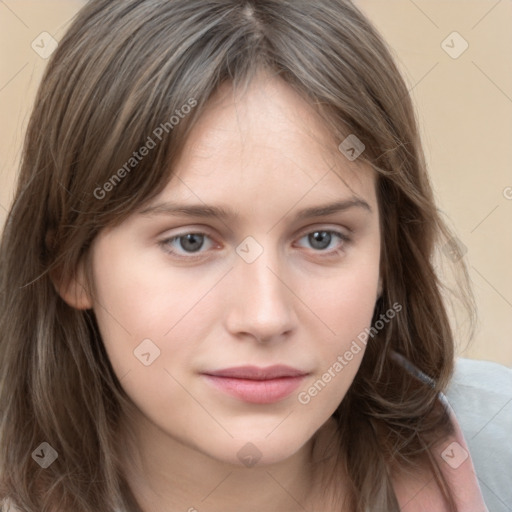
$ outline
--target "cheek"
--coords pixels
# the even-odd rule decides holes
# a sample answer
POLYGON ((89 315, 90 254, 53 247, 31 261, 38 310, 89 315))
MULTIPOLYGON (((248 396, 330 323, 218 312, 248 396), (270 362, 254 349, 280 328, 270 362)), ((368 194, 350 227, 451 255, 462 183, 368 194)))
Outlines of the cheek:
POLYGON ((308 294, 308 305, 316 314, 319 320, 315 320, 316 338, 313 333, 312 338, 316 339, 315 354, 318 359, 318 372, 305 384, 299 397, 299 402, 314 410, 323 410, 322 414, 332 414, 344 397, 358 370, 366 349, 366 343, 371 341, 368 335, 377 298, 378 278, 378 266, 371 264, 357 269, 353 267, 345 273, 340 273, 338 277, 316 288, 314 293, 308 294))
POLYGON ((109 358, 116 373, 120 378, 129 372, 140 371, 147 359, 153 361, 150 368, 182 368, 191 354, 198 349, 199 340, 205 339, 211 326, 208 317, 214 315, 211 296, 215 295, 215 284, 220 279, 218 275, 197 276, 189 272, 169 272, 169 269, 137 257, 134 251, 131 256, 118 252, 107 251, 105 247, 99 246, 95 254, 94 273, 97 293, 94 309, 101 335, 109 358), (199 316, 203 321, 197 322, 199 316))
POLYGON ((346 343, 351 338, 369 326, 377 299, 378 281, 379 275, 377 263, 357 267, 353 266, 346 269, 341 269, 336 276, 331 276, 327 279, 317 282, 317 286, 309 286, 306 303, 311 310, 316 313, 319 320, 319 324, 323 324, 326 340, 330 335, 333 344, 338 345, 346 343))
MULTIPOLYGON (((187 411, 190 406, 190 396, 184 389, 187 385, 188 374, 195 355, 201 350, 200 341, 207 339, 212 327, 208 315, 212 316, 210 296, 206 293, 213 287, 207 280, 195 281, 196 285, 190 288, 189 279, 170 279, 152 267, 153 272, 148 272, 146 267, 137 269, 134 265, 119 259, 116 264, 98 268, 98 277, 102 276, 97 286, 97 301, 95 312, 105 348, 112 367, 126 393, 143 414, 160 424, 165 424, 175 413, 176 409, 187 411), (184 290, 180 294, 174 290, 184 290)), ((185 426, 175 425, 175 430, 185 436, 187 422, 183 420, 185 426)))

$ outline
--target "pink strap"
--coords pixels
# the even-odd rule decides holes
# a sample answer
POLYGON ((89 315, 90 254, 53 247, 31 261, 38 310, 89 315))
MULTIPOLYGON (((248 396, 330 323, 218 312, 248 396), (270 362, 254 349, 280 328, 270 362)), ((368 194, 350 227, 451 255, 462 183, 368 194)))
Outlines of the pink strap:
MULTIPOLYGON (((441 469, 449 484, 455 499, 459 512, 489 512, 484 502, 468 447, 461 429, 453 410, 444 395, 440 393, 440 400, 446 407, 455 429, 455 434, 434 448, 434 455, 439 463, 441 469)), ((449 512, 448 507, 433 477, 426 474, 422 476, 408 474, 393 483, 402 512, 449 512)))

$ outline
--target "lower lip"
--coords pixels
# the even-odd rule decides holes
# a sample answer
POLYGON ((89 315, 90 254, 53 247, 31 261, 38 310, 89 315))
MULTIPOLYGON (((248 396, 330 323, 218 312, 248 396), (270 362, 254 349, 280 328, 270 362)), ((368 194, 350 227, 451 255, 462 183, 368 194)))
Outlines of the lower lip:
POLYGON ((299 387, 305 376, 284 377, 280 378, 264 380, 254 380, 224 377, 208 375, 203 375, 207 380, 211 384, 218 389, 230 395, 247 402, 259 404, 268 404, 277 402, 287 397, 299 387))

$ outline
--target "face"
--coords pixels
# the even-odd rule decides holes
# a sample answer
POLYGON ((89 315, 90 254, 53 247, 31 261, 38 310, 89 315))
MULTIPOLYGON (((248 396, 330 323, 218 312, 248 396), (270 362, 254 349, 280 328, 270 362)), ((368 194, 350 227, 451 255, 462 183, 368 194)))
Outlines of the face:
POLYGON ((100 232, 91 249, 96 294, 90 298, 109 358, 122 385, 144 419, 173 440, 213 458, 238 465, 246 463, 246 455, 257 457, 262 464, 284 460, 299 450, 330 417, 344 397, 360 365, 365 346, 357 337, 369 327, 379 288, 380 233, 374 174, 369 168, 345 158, 319 116, 288 85, 274 78, 260 76, 243 95, 234 97, 231 88, 222 87, 193 130, 167 187, 156 199, 115 228, 100 232), (338 202, 338 208, 320 209, 338 202))

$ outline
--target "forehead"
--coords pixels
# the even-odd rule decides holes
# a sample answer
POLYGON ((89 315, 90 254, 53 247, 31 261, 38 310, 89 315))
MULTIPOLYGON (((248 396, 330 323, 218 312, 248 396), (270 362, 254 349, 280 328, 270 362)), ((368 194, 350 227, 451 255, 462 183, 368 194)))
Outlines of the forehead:
POLYGON ((271 209, 276 205, 290 205, 291 200, 328 201, 351 197, 361 197, 370 202, 375 202, 375 173, 369 166, 356 161, 349 161, 338 149, 339 143, 317 111, 285 82, 278 78, 259 74, 244 92, 234 92, 229 84, 223 85, 211 99, 206 109, 190 133, 179 159, 173 167, 173 177, 161 195, 170 195, 174 198, 239 203, 239 209, 249 208, 252 202, 263 202, 271 209))

